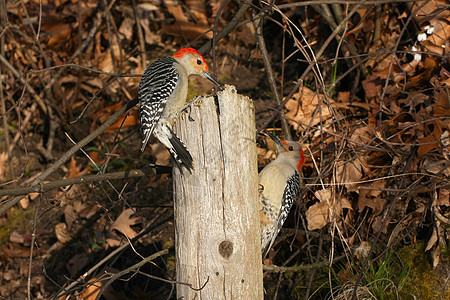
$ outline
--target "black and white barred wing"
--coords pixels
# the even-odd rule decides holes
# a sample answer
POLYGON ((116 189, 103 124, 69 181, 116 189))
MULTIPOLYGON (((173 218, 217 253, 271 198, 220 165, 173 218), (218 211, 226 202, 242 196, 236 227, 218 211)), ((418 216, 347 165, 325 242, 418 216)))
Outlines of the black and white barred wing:
POLYGON ((170 57, 165 57, 157 60, 150 65, 145 72, 141 80, 139 87, 138 95, 140 103, 140 117, 143 136, 141 151, 144 151, 150 137, 165 108, 167 101, 175 89, 179 75, 174 64, 176 60, 170 57))
POLYGON ((287 218, 290 211, 294 202, 297 197, 299 190, 300 183, 300 179, 299 172, 295 171, 294 175, 289 178, 283 194, 282 202, 278 216, 278 220, 276 226, 272 232, 272 236, 270 242, 263 250, 263 257, 265 257, 269 251, 273 244, 278 234, 287 218))

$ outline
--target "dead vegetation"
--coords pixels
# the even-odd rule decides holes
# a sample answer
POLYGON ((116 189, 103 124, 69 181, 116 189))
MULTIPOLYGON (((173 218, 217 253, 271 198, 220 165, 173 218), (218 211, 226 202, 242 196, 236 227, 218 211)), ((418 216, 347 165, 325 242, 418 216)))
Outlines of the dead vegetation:
MULTIPOLYGON (((211 47, 210 40, 244 13, 226 37, 217 42, 207 56, 209 67, 221 83, 234 84, 239 92, 252 98, 255 102, 258 131, 272 131, 301 142, 308 157, 304 168, 303 191, 266 261, 265 287, 268 299, 378 298, 388 295, 396 299, 413 295, 419 299, 449 298, 447 283, 449 277, 448 228, 450 213, 450 71, 449 60, 450 10, 446 1, 326 1, 265 3, 202 1, 7 1, 1 11, 0 70, 0 170, 1 194, 0 239, 0 296, 6 298, 77 299, 95 299, 110 277, 124 275, 102 290, 104 299, 174 299, 174 279, 172 184, 168 169, 146 170, 133 176, 84 183, 61 183, 60 188, 44 189, 45 184, 90 174, 99 175, 144 168, 150 162, 160 165, 170 165, 169 154, 155 142, 144 155, 139 150, 140 134, 129 136, 139 125, 137 109, 133 107, 125 118, 124 106, 136 97, 140 76, 151 61, 188 44, 204 51, 211 47), (11 189, 31 186, 39 193, 14 193, 11 189), (144 258, 152 259, 152 263, 123 272, 144 258), (94 135, 96 129, 109 120, 114 124, 94 135), (80 151, 67 151, 90 136, 80 151), (264 42, 268 55, 258 50, 264 42), (269 81, 270 76, 275 80, 276 90, 269 81), (274 72, 267 75, 268 62, 274 72), (283 106, 277 105, 277 93, 283 106), (421 286, 426 281, 431 290, 421 286), (117 121, 110 120, 116 112, 117 121)), ((262 166, 272 158, 273 152, 264 137, 260 135, 259 159, 262 166)), ((191 96, 210 92, 204 81, 196 78, 190 89, 191 96)))

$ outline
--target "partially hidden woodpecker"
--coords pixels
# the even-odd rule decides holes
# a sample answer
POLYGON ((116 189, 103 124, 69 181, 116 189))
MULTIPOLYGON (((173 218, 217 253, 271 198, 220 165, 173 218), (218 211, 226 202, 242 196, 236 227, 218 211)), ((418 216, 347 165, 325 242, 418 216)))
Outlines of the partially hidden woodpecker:
POLYGON ((188 77, 191 75, 198 75, 208 79, 219 86, 219 84, 208 72, 208 67, 204 58, 199 52, 192 48, 183 48, 176 52, 173 56, 169 57, 160 58, 153 62, 145 71, 139 85, 138 97, 140 104, 140 117, 143 136, 141 151, 143 152, 152 134, 163 144, 166 146, 181 172, 183 165, 190 173, 193 169, 193 159, 185 145, 176 135, 172 129, 173 122, 185 106, 188 89, 188 77))
POLYGON ((259 198, 262 208, 260 212, 261 222, 261 230, 262 258, 265 258, 272 246, 289 213, 292 206, 299 192, 300 178, 300 171, 305 160, 305 156, 301 146, 297 143, 292 141, 282 141, 270 134, 269 135, 274 141, 278 150, 278 156, 259 173, 259 198))

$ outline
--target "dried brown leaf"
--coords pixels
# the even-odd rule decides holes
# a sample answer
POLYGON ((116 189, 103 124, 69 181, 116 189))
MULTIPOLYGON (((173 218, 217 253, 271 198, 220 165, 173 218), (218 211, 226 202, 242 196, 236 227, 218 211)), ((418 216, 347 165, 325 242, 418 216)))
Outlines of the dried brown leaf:
POLYGON ((431 256, 433 263, 433 268, 436 268, 439 263, 440 259, 440 256, 441 252, 440 245, 436 245, 438 246, 431 252, 431 256))
POLYGON ((307 220, 308 226, 308 230, 313 230, 323 228, 331 220, 330 215, 330 211, 337 216, 340 216, 342 213, 342 209, 352 209, 352 205, 347 198, 343 197, 332 199, 332 191, 329 187, 328 189, 322 189, 315 192, 315 196, 319 199, 319 202, 309 207, 305 214, 307 220), (334 207, 329 208, 329 205, 333 205, 335 202, 334 207))
POLYGON ((450 191, 449 189, 441 188, 438 195, 439 195, 437 199, 436 205, 440 206, 443 205, 449 207, 450 207, 450 191))
POLYGON ((59 223, 55 225, 55 234, 59 242, 60 241, 62 243, 66 243, 72 239, 72 238, 65 223, 59 223))
POLYGON ((42 26, 42 30, 47 32, 49 34, 50 38, 48 41, 48 46, 52 46, 58 43, 62 42, 68 38, 72 32, 74 28, 78 26, 77 22, 75 25, 70 23, 68 24, 63 23, 57 24, 48 24, 46 27, 45 22, 42 26))
POLYGON ((68 228, 70 229, 71 228, 73 223, 77 218, 76 212, 75 211, 72 205, 69 204, 64 207, 64 211, 65 223, 66 223, 68 228))
POLYGON ((69 164, 69 172, 67 176, 67 178, 73 178, 78 177, 86 173, 85 171, 81 171, 82 168, 81 165, 77 165, 76 159, 73 155, 69 164))
MULTIPOLYGON (((317 93, 306 87, 301 87, 299 93, 294 94, 292 98, 287 102, 285 106, 287 111, 285 115, 289 120, 289 124, 291 124, 295 130, 299 130, 306 129, 306 126, 310 124, 314 126, 320 123, 322 118, 322 123, 331 117, 331 113, 325 103, 322 101, 319 108, 319 100, 322 99, 323 95, 317 93), (314 116, 314 113, 317 108, 321 110, 321 113, 316 113, 314 116)), ((334 103, 331 99, 330 103, 334 103)))
POLYGON ((137 111, 136 110, 132 110, 128 115, 123 115, 117 119, 118 120, 105 130, 105 132, 115 132, 120 128, 134 127, 138 125, 139 125, 139 116, 137 111))
POLYGON ((101 207, 100 206, 96 204, 92 204, 84 208, 80 211, 79 216, 83 218, 88 219, 92 218, 97 212, 97 211, 101 209, 101 207))
POLYGON ((125 40, 126 39, 129 41, 131 41, 133 36, 134 31, 133 28, 134 24, 134 20, 132 18, 128 17, 126 17, 122 22, 119 28, 119 32, 125 36, 125 40))
POLYGON ((29 198, 27 197, 25 197, 19 201, 19 204, 22 209, 27 209, 29 205, 29 198))
POLYGON ((25 240, 24 236, 17 231, 15 230, 10 234, 9 241, 13 243, 23 244, 25 240))
POLYGON ((362 186, 374 189, 360 189, 359 192, 358 206, 360 213, 365 207, 369 207, 373 209, 375 215, 380 213, 383 209, 386 201, 386 199, 379 197, 384 191, 380 190, 386 186, 386 180, 377 180, 368 184, 362 184, 362 186))
POLYGON ((161 34, 156 34, 151 31, 151 20, 147 18, 140 18, 139 21, 141 26, 144 30, 144 38, 146 43, 149 44, 157 44, 161 43, 161 34))
MULTIPOLYGON (((104 284, 104 281, 102 281, 102 277, 106 274, 110 274, 111 275, 120 272, 116 269, 111 267, 106 267, 99 272, 97 276, 95 276, 89 280, 85 288, 81 292, 78 299, 89 300, 94 300, 96 299, 104 284)), ((110 285, 104 290, 102 294, 102 298, 109 300, 115 300, 126 299, 122 293, 118 293, 114 291, 113 287, 110 285)))
POLYGON ((450 102, 448 97, 448 91, 447 91, 443 89, 438 89, 440 90, 436 90, 434 94, 434 98, 436 102, 432 105, 434 116, 439 117, 446 117, 450 116, 450 102))
POLYGON ((130 239, 134 238, 137 234, 131 227, 133 225, 137 224, 138 220, 138 218, 137 217, 133 217, 134 213, 132 209, 125 209, 113 224, 112 229, 116 229, 117 230, 126 236, 130 239))
POLYGON ((339 162, 337 167, 336 174, 336 183, 340 184, 344 184, 348 191, 357 191, 358 187, 358 183, 351 183, 353 182, 357 182, 361 180, 362 176, 362 165, 358 158, 352 161, 339 162))
POLYGON ((433 131, 422 138, 417 139, 417 144, 421 144, 418 149, 418 156, 422 156, 435 149, 439 147, 440 145, 439 141, 440 141, 441 134, 443 133, 439 122, 435 121, 433 123, 434 126, 433 131))
POLYGON ((152 150, 153 155, 156 159, 155 164, 165 166, 170 165, 170 154, 165 146, 160 143, 154 143, 156 144, 151 144, 149 148, 152 150))
MULTIPOLYGON (((28 247, 21 246, 20 244, 14 243, 8 243, 7 245, 2 248, 3 255, 6 255, 12 257, 28 258, 30 255, 30 248, 28 247)), ((33 251, 33 255, 37 255, 37 251, 36 246, 33 251)))
POLYGON ((349 91, 346 91, 342 92, 338 92, 338 94, 337 101, 347 103, 349 101, 351 93, 349 91))
POLYGON ((322 228, 326 225, 328 224, 329 208, 327 203, 321 202, 319 202, 309 207, 305 214, 307 220, 308 226, 308 230, 313 230, 322 228))
POLYGON ((450 177, 450 164, 449 162, 444 160, 438 161, 430 159, 425 159, 423 163, 423 167, 426 172, 433 174, 442 174, 448 177, 450 177))
POLYGON ((381 90, 383 82, 378 75, 374 74, 365 79, 362 83, 362 86, 364 90, 366 99, 369 99, 377 97, 379 91, 381 90))

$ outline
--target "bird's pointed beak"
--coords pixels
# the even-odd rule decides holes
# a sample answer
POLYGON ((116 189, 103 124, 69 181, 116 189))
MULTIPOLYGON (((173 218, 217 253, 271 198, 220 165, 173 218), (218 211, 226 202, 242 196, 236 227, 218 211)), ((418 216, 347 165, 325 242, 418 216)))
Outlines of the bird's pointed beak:
POLYGON ((219 87, 220 87, 220 85, 213 76, 209 73, 205 71, 203 71, 204 76, 212 82, 219 87))

